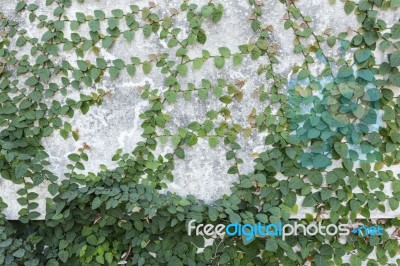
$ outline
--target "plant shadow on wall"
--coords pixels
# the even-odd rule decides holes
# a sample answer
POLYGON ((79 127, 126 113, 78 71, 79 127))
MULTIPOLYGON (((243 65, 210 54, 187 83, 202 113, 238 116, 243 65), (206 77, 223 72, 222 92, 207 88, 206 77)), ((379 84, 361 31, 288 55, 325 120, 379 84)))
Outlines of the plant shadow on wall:
MULTIPOLYGON (((398 219, 370 220, 370 210, 387 211, 386 202, 393 211, 398 208, 400 197, 400 182, 386 166, 397 165, 400 159, 399 145, 400 103, 394 93, 400 85, 400 43, 400 23, 389 25, 378 15, 385 10, 395 11, 400 5, 400 1, 345 1, 344 10, 348 15, 355 14, 360 24, 359 29, 335 35, 328 33, 319 34, 313 31, 311 18, 302 14, 295 1, 280 1, 287 13, 284 22, 285 29, 293 32, 295 52, 304 58, 302 64, 293 66, 294 82, 279 75, 275 69, 278 62, 272 39, 274 29, 262 24, 262 14, 265 10, 262 1, 248 1, 252 13, 249 25, 256 36, 255 41, 238 46, 238 53, 221 46, 216 55, 204 50, 199 58, 190 58, 187 51, 196 44, 205 44, 207 37, 202 27, 204 23, 218 23, 224 12, 224 5, 211 1, 201 7, 186 1, 165 16, 160 16, 154 3, 141 7, 133 4, 128 10, 114 9, 107 14, 99 9, 88 15, 77 11, 74 18, 66 14, 72 3, 67 0, 46 0, 45 4, 53 9, 52 16, 39 15, 40 6, 23 1, 17 3, 16 10, 45 32, 40 36, 33 37, 16 22, 1 16, 0 73, 1 177, 23 186, 19 191, 20 221, 7 221, 2 214, 0 221, 0 263, 7 265, 115 265, 122 263, 129 265, 301 265, 327 265, 342 264, 347 254, 351 265, 360 265, 364 260, 373 265, 386 265, 398 255, 397 231, 392 235, 364 237, 352 235, 345 240, 332 236, 290 236, 284 241, 278 238, 256 238, 249 242, 239 237, 214 238, 211 245, 205 245, 204 237, 187 235, 187 221, 194 219, 199 223, 274 223, 281 220, 291 224, 290 215, 302 207, 313 207, 315 214, 309 214, 300 222, 353 223, 361 216, 366 225, 376 223, 385 228, 399 225, 398 219), (88 158, 86 146, 67 156, 71 161, 67 178, 59 184, 56 176, 47 170, 47 154, 39 141, 57 131, 65 138, 79 138, 79 134, 63 118, 73 116, 77 110, 86 113, 92 104, 101 104, 105 92, 100 90, 73 100, 67 97, 70 90, 90 87, 107 76, 115 79, 123 70, 133 77, 139 69, 145 74, 158 70, 165 76, 166 92, 161 92, 146 85, 140 97, 148 100, 150 108, 141 114, 144 141, 139 143, 131 154, 116 153, 113 159, 119 162, 117 169, 85 174, 81 173, 88 158), (250 133, 238 125, 229 123, 231 104, 243 97, 240 85, 221 77, 215 85, 205 79, 200 87, 179 84, 179 77, 186 75, 189 67, 199 70, 208 59, 220 70, 229 59, 237 66, 246 58, 269 60, 255 74, 264 76, 272 85, 260 90, 260 101, 270 100, 270 106, 260 113, 252 113, 254 131, 269 133, 265 140, 266 148, 255 160, 254 173, 240 173, 238 166, 244 161, 238 157, 238 135, 250 133), (167 180, 173 180, 174 159, 184 159, 186 147, 196 145, 199 138, 207 138, 211 148, 221 141, 229 148, 225 158, 233 163, 228 172, 238 176, 238 183, 233 186, 231 195, 225 195, 211 206, 191 196, 184 198, 172 193, 160 194, 167 180), (192 122, 175 133, 165 129, 170 117, 164 107, 176 102, 177 97, 206 97, 211 92, 224 104, 220 110, 210 110, 204 122, 192 122), (140 31, 146 37, 153 35, 166 41, 173 54, 163 53, 146 60, 133 56, 129 62, 118 59, 108 62, 99 56, 100 49, 108 49, 121 37, 131 42, 140 31), (49 192, 55 197, 47 201, 46 221, 34 221, 40 214, 36 211, 38 194, 31 190, 45 180, 50 183, 49 192), (153 155, 158 143, 168 141, 174 145, 173 152, 160 156, 153 155), (74 50, 80 59, 73 63, 61 58, 61 64, 54 63, 62 51, 74 50), (336 47, 338 42, 343 53, 354 55, 349 60, 342 56, 336 59, 325 54, 326 49, 336 47), (188 30, 182 39, 175 20, 178 14, 183 14, 187 21, 188 30), (83 57, 88 50, 98 55, 94 63, 83 57), (388 56, 381 64, 375 60, 376 50, 388 56), (392 195, 386 195, 383 191, 386 182, 392 183, 392 195), (85 37, 78 32, 83 24, 89 28, 89 37, 85 37), (322 63, 325 69, 320 73, 314 73, 313 65, 322 63), (22 52, 22 47, 28 47, 29 55, 22 52), (301 206, 296 203, 304 196, 301 206), (374 251, 377 257, 368 257, 374 251)), ((1 201, 0 208, 4 209, 8 206, 1 201)))

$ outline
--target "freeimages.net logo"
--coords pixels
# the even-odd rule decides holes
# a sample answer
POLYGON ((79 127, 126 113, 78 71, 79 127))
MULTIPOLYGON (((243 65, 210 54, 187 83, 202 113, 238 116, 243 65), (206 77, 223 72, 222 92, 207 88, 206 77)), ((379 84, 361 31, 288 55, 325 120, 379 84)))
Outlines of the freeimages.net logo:
POLYGON ((254 237, 281 237, 283 241, 288 236, 297 236, 301 234, 305 236, 314 236, 318 234, 323 236, 327 235, 334 236, 332 235, 346 236, 352 233, 361 236, 382 236, 385 230, 380 226, 370 226, 372 227, 362 226, 351 230, 347 225, 343 224, 335 225, 337 224, 322 225, 322 223, 311 223, 307 225, 295 222, 292 224, 283 224, 281 221, 276 224, 263 224, 259 222, 255 224, 241 224, 237 222, 228 224, 229 225, 219 224, 215 225, 211 224, 201 224, 195 225, 196 220, 189 220, 188 227, 188 235, 192 235, 193 231, 196 236, 201 235, 211 236, 216 235, 221 237, 226 235, 231 236, 243 236, 247 241, 251 241, 254 237))

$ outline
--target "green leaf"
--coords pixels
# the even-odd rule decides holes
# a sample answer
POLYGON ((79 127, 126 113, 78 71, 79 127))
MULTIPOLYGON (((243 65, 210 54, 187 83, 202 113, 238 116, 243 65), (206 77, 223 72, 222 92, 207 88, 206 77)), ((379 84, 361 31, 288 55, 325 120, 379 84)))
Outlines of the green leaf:
POLYGON ((391 34, 393 39, 399 39, 400 37, 400 24, 398 23, 397 23, 393 25, 391 29, 391 34))
POLYGON ((331 196, 332 195, 332 191, 328 189, 324 188, 322 188, 320 193, 321 195, 321 199, 324 201, 328 200, 331 196))
POLYGON ((99 255, 98 255, 96 257, 96 262, 101 263, 99 264, 104 264, 104 257, 99 255))
POLYGON ((152 65, 149 61, 145 61, 144 63, 143 61, 142 70, 143 68, 143 73, 147 75, 148 74, 150 73, 152 69, 152 65))
POLYGON ((356 255, 352 255, 350 258, 350 262, 351 266, 361 266, 362 264, 362 260, 357 256, 356 255))
POLYGON ((275 252, 278 248, 278 244, 277 244, 275 239, 270 237, 270 238, 267 239, 265 246, 265 250, 272 252, 275 252))
POLYGON ((113 260, 113 254, 111 252, 107 252, 106 254, 105 252, 105 258, 108 263, 111 264, 113 260))
POLYGON ((109 68, 109 72, 110 76, 111 79, 115 79, 118 75, 120 71, 117 67, 113 66, 109 68))
POLYGON ((143 34, 145 37, 146 38, 147 38, 151 35, 152 31, 152 27, 150 25, 146 24, 143 26, 143 34))
POLYGON ((376 32, 372 31, 368 31, 364 33, 364 40, 367 45, 370 46, 376 43, 379 38, 378 34, 376 32))
POLYGON ((202 44, 204 45, 206 43, 207 39, 206 35, 204 31, 200 29, 197 34, 197 41, 202 44))
POLYGON ((147 161, 145 165, 146 165, 146 167, 154 171, 160 166, 159 162, 155 161, 147 161))
MULTIPOLYGON (((79 22, 75 21, 71 21, 70 25, 70 29, 73 31, 74 31, 78 30, 80 25, 79 22)), ((71 37, 72 41, 76 42, 80 40, 79 39, 80 38, 79 35, 75 34, 73 35, 71 35, 71 37), (76 36, 78 38, 74 39, 76 38, 72 39, 72 36, 76 36), (77 39, 78 39, 79 40, 75 40, 77 39)))
POLYGON ((76 12, 76 18, 78 22, 83 23, 85 21, 86 17, 84 13, 80 12, 76 12))
POLYGON ((105 18, 105 13, 101 10, 95 10, 94 13, 95 17, 100 20, 104 20, 105 18))
MULTIPOLYGON (((370 102, 379 100, 382 96, 377 89, 374 88, 372 89, 367 90, 367 91, 364 95, 362 99, 366 101, 368 101, 370 102)), ((363 107, 362 107, 363 109, 365 108, 363 107)))
POLYGON ((181 142, 181 137, 178 135, 173 135, 171 138, 172 143, 175 147, 176 146, 181 142))
POLYGON ((50 80, 50 76, 51 74, 49 70, 45 68, 41 69, 39 69, 38 72, 38 74, 41 80, 46 81, 50 80))
MULTIPOLYGON (((79 140, 79 133, 76 131, 72 131, 72 135, 75 141, 79 140)), ((87 112, 82 111, 83 114, 86 114, 88 112, 86 111, 87 112)))
POLYGON ((98 197, 96 197, 92 202, 91 209, 92 207, 92 210, 96 209, 100 207, 102 203, 101 199, 98 197))
POLYGON ((177 97, 177 93, 174 91, 166 91, 164 94, 165 97, 168 102, 172 103, 176 103, 177 97))
POLYGON ((296 177, 291 178, 289 184, 289 188, 294 189, 300 189, 304 187, 305 185, 305 184, 299 177, 295 176, 296 177))
POLYGON ((331 246, 327 244, 323 244, 320 249, 320 254, 324 256, 330 256, 334 254, 334 250, 331 246))
POLYGON ((328 264, 327 260, 322 256, 318 254, 317 253, 314 257, 314 261, 316 266, 327 266, 328 264))
POLYGON ((111 11, 112 15, 117 18, 122 18, 123 16, 123 10, 119 9, 115 9, 111 11))
POLYGON ((176 84, 177 82, 176 78, 175 77, 171 75, 172 76, 168 76, 165 80, 165 85, 168 86, 172 86, 176 84))
POLYGON ((400 66, 400 51, 397 51, 389 55, 389 60, 390 64, 392 67, 396 67, 400 66))
POLYGON ((17 40, 15 44, 16 44, 17 47, 21 47, 25 45, 27 41, 25 37, 21 36, 17 39, 17 40))
POLYGON ((234 65, 238 65, 242 63, 243 59, 243 56, 240 54, 237 53, 233 55, 233 63, 234 65))
POLYGON ((328 184, 332 184, 336 182, 338 178, 334 173, 330 172, 326 175, 326 183, 328 184))
POLYGON ((187 206, 190 205, 190 201, 189 201, 186 199, 182 199, 179 201, 179 205, 183 206, 187 206))
POLYGON ((135 220, 134 223, 134 227, 139 231, 143 231, 144 225, 143 227, 143 222, 140 220, 135 220))
POLYGON ((346 144, 341 142, 337 142, 334 144, 334 148, 336 152, 340 155, 340 157, 344 159, 347 158, 348 150, 348 148, 346 144))
POLYGON ((48 187, 48 190, 51 195, 54 196, 57 194, 59 188, 58 184, 52 183, 54 184, 50 184, 48 187))
POLYGON ((69 252, 65 250, 61 250, 58 252, 58 256, 61 261, 65 263, 68 261, 69 256, 69 252))
POLYGON ((22 110, 27 108, 31 106, 32 104, 32 102, 27 99, 25 99, 22 101, 21 102, 19 106, 19 109, 22 110))
POLYGON ((114 17, 112 17, 108 19, 108 25, 111 30, 112 30, 118 27, 119 23, 119 19, 114 17))
POLYGON ((38 9, 40 7, 38 5, 34 4, 29 4, 28 9, 30 11, 34 11, 38 9))
POLYGON ((175 155, 180 159, 184 159, 185 157, 185 153, 183 149, 179 147, 179 149, 178 147, 175 151, 175 155))
POLYGON ((216 68, 220 69, 224 67, 225 61, 224 57, 220 56, 216 56, 218 57, 214 57, 214 63, 216 68))
POLYGON ((285 152, 289 158, 293 160, 295 157, 297 153, 295 149, 289 147, 285 149, 285 152))
POLYGON ((395 179, 392 183, 392 191, 393 193, 397 193, 400 192, 400 181, 396 180, 395 179))
POLYGON ((395 113, 394 109, 392 109, 392 108, 388 106, 384 106, 383 108, 384 114, 382 118, 385 121, 389 121, 394 120, 396 114, 395 113))
POLYGON ((26 5, 25 1, 21 1, 17 3, 15 10, 18 12, 22 10, 23 10, 26 5))
POLYGON ((98 67, 98 68, 103 69, 103 70, 107 68, 107 63, 104 59, 99 57, 99 58, 96 59, 96 63, 98 67))
POLYGON ((9 238, 0 243, 0 248, 5 248, 11 245, 13 241, 13 239, 9 238))
POLYGON ((195 60, 194 58, 193 65, 193 69, 197 70, 201 68, 203 64, 203 58, 196 58, 195 60))
POLYGON ((268 215, 267 215, 263 213, 260 213, 256 215, 257 220, 261 222, 262 223, 267 223, 268 221, 268 215))
POLYGON ((336 43, 336 36, 329 36, 327 39, 327 43, 330 48, 332 48, 336 43))
POLYGON ((389 76, 389 81, 394 85, 398 87, 400 87, 400 72, 396 72, 398 73, 392 74, 389 76))
POLYGON ((251 28, 252 28, 254 32, 256 32, 260 29, 261 25, 261 24, 260 20, 256 19, 252 20, 251 24, 251 28))
POLYGON ((355 52, 355 57, 356 61, 360 63, 366 61, 369 57, 370 59, 371 53, 370 49, 360 49, 355 52))
POLYGON ((365 11, 369 10, 372 6, 368 0, 360 0, 358 6, 359 10, 361 11, 365 11))
POLYGON ((226 104, 230 104, 232 101, 232 97, 228 95, 225 95, 221 97, 218 99, 222 102, 226 104))
POLYGON ((113 43, 114 42, 112 38, 108 36, 107 36, 102 40, 102 44, 103 48, 107 49, 111 47, 113 43))
POLYGON ((186 76, 187 72, 188 72, 188 68, 186 64, 179 64, 177 67, 177 69, 178 73, 182 76, 186 76))
POLYGON ((126 66, 126 69, 128 73, 130 76, 134 76, 136 73, 136 69, 135 65, 131 64, 130 64, 126 66))
POLYGON ((312 160, 314 168, 325 168, 325 167, 330 165, 331 163, 331 159, 330 159, 326 156, 321 154, 317 154, 319 155, 314 156, 312 160))
POLYGON ((188 144, 189 146, 193 146, 193 145, 197 144, 198 140, 197 136, 196 135, 192 133, 192 134, 189 135, 188 144))
POLYGON ((91 78, 94 80, 95 80, 99 77, 101 73, 100 69, 96 68, 92 68, 90 74, 91 78))
POLYGON ((19 163, 15 169, 15 174, 16 178, 20 178, 24 176, 27 173, 28 169, 28 165, 24 163, 19 163))
POLYGON ((93 20, 90 20, 88 24, 90 29, 92 32, 96 32, 99 31, 100 27, 100 25, 99 21, 95 20, 91 19, 93 20))
POLYGON ((78 154, 74 153, 68 155, 68 159, 69 159, 74 162, 76 162, 80 161, 80 156, 78 154))
POLYGON ((307 207, 311 207, 315 205, 316 203, 315 199, 312 196, 312 194, 310 194, 306 196, 303 201, 302 206, 307 207))
POLYGON ((260 173, 255 175, 255 179, 259 184, 264 185, 266 184, 266 176, 263 174, 260 173))
POLYGON ((392 8, 396 8, 400 7, 400 0, 391 0, 390 3, 390 7, 392 8))
POLYGON ((310 74, 310 70, 306 69, 302 69, 299 73, 297 77, 300 80, 304 79, 309 77, 311 73, 310 74))
POLYGON ((215 136, 210 136, 208 140, 209 142, 210 147, 213 148, 214 148, 218 145, 219 141, 219 137, 215 136))
POLYGON ((317 138, 320 134, 320 131, 316 129, 312 128, 314 129, 309 130, 308 134, 307 135, 308 138, 311 139, 317 138))
POLYGON ((375 124, 377 120, 377 115, 376 111, 372 108, 368 108, 368 109, 365 116, 362 119, 363 122, 369 125, 375 124))
POLYGON ((206 50, 202 50, 202 56, 207 59, 208 58, 210 57, 210 52, 206 50))
POLYGON ((33 76, 31 77, 30 77, 25 81, 25 85, 30 86, 34 86, 39 82, 37 78, 33 76))
POLYGON ((212 15, 212 19, 214 22, 218 22, 222 17, 222 14, 224 9, 222 4, 218 4, 217 8, 215 8, 213 13, 212 15))
POLYGON ((226 58, 230 57, 231 53, 229 49, 226 47, 221 47, 217 49, 219 50, 219 51, 222 56, 226 58))
POLYGON ((77 63, 79 69, 84 72, 87 71, 88 67, 88 65, 85 61, 81 60, 78 60, 77 63))
POLYGON ((129 42, 131 42, 134 38, 134 32, 132 31, 125 31, 123 34, 124 38, 129 42))
POLYGON ((210 17, 214 11, 214 8, 213 7, 209 5, 206 5, 202 7, 201 12, 202 16, 206 18, 210 17))
MULTIPOLYGON (((80 109, 83 114, 85 114, 89 111, 89 107, 90 107, 88 103, 87 102, 83 102, 80 108, 80 109)), ((72 133, 74 133, 73 131, 72 133)))
POLYGON ((353 69, 349 67, 345 66, 342 66, 339 70, 337 76, 339 78, 346 78, 351 76, 352 74, 353 76, 353 69))
POLYGON ((19 248, 21 249, 19 249, 13 253, 12 252, 12 256, 17 257, 15 258, 20 258, 24 257, 25 253, 25 249, 19 248))
POLYGON ((352 1, 346 1, 346 2, 344 6, 345 13, 348 15, 352 13, 355 8, 356 4, 352 1))
POLYGON ((208 215, 211 221, 216 221, 218 219, 219 213, 217 209, 213 207, 210 206, 208 209, 208 215))
POLYGON ((389 202, 388 200, 390 208, 394 211, 398 209, 399 205, 399 201, 395 198, 391 197, 393 198, 389 198, 389 202))

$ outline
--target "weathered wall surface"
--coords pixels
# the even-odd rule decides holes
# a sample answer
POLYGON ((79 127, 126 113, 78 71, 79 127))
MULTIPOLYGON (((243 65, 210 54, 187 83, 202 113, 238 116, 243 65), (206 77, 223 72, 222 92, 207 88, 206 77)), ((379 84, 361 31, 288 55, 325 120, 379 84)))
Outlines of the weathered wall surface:
MULTIPOLYGON (((148 83, 155 88, 163 89, 163 76, 157 72, 145 76, 140 70, 134 78, 123 72, 115 81, 105 76, 104 81, 94 86, 110 92, 110 97, 106 97, 102 105, 92 107, 86 115, 77 112, 69 121, 74 129, 79 131, 79 141, 74 141, 71 137, 65 140, 56 132, 42 142, 50 156, 51 165, 49 169, 62 178, 69 162, 67 155, 75 151, 85 143, 90 146, 89 160, 85 165, 87 172, 98 172, 101 164, 111 168, 116 167, 111 158, 119 148, 129 153, 138 141, 142 140, 139 114, 148 108, 147 101, 140 99, 140 87, 148 83)), ((181 195, 194 195, 198 198, 210 203, 230 192, 230 187, 237 179, 236 175, 227 174, 227 170, 232 164, 225 159, 226 148, 222 142, 214 149, 210 148, 206 140, 200 140, 196 146, 187 149, 185 159, 176 161, 175 178, 169 185, 168 190, 181 195)), ((243 93, 243 102, 233 104, 231 122, 247 126, 247 118, 253 108, 260 112, 270 103, 254 101, 254 94, 260 86, 266 82, 265 78, 254 74, 261 63, 269 63, 245 59, 244 63, 237 67, 228 62, 224 69, 218 70, 212 67, 213 62, 207 62, 201 70, 189 71, 187 77, 181 79, 182 83, 191 82, 198 85, 204 78, 215 82, 220 76, 233 80, 244 80, 243 93)), ((222 45, 234 52, 238 51, 238 45, 252 41, 254 34, 248 23, 251 10, 246 1, 220 0, 226 9, 219 24, 205 24, 204 29, 208 38, 204 46, 197 45, 189 51, 193 57, 200 55, 203 48, 215 54, 222 45)), ((273 27, 272 37, 279 52, 278 72, 289 79, 293 65, 300 62, 299 55, 293 52, 293 32, 283 29, 283 19, 285 15, 285 8, 276 0, 267 0, 263 7, 265 11, 261 19, 263 23, 273 27)), ((354 15, 345 15, 341 1, 332 6, 326 1, 312 0, 298 2, 298 7, 313 19, 312 25, 318 33, 330 29, 336 34, 358 25, 354 15)), ((158 54, 170 50, 165 42, 154 37, 145 39, 141 33, 135 35, 134 42, 127 42, 122 38, 108 51, 101 50, 100 55, 110 61, 119 58, 128 61, 133 55, 146 60, 149 54, 158 54)), ((187 125, 189 121, 202 121, 208 109, 222 105, 212 97, 205 101, 186 101, 182 98, 178 98, 178 102, 169 108, 171 120, 167 127, 172 130, 187 125)), ((263 134, 253 134, 248 138, 241 137, 240 142, 242 148, 239 154, 244 161, 240 168, 241 172, 253 171, 254 165, 253 160, 257 153, 264 148, 263 134)), ((91 13, 98 8, 108 14, 111 9, 120 8, 124 10, 133 1, 89 0, 83 4, 75 3, 68 11, 68 17, 74 17, 76 12, 91 13)), ((18 217, 18 205, 15 194, 19 186, 0 178, 0 195, 9 205, 5 212, 10 220, 18 217)), ((25 16, 15 14, 14 9, 17 0, 0 2, 0 11, 20 22, 31 36, 40 36, 40 30, 32 26, 25 16)), ((168 13, 169 9, 179 6, 180 1, 154 1, 160 12, 168 13)), ((46 184, 37 189, 40 193, 41 213, 45 213, 46 184)), ((78 58, 73 52, 62 52, 61 57, 73 62, 78 58)), ((373 213, 374 218, 397 216, 395 212, 373 213)), ((158 153, 163 154, 171 150, 171 146, 167 143, 158 148, 158 153)), ((385 14, 393 22, 399 17, 400 13, 396 11, 385 14)), ((338 46, 325 51, 331 56, 338 56, 338 46)), ((186 27, 185 18, 178 16, 182 29, 186 27)), ((297 214, 292 217, 303 217, 308 210, 303 209, 297 214)), ((79 97, 79 92, 71 91, 69 97, 79 97)), ((134 1, 139 5, 147 5, 147 1, 134 1)), ((94 60, 95 56, 89 53, 87 59, 94 60)), ((208 1, 192 1, 202 5, 208 1)), ((36 0, 36 3, 43 7, 43 1, 36 0)), ((39 10, 46 15, 46 6, 39 10)))

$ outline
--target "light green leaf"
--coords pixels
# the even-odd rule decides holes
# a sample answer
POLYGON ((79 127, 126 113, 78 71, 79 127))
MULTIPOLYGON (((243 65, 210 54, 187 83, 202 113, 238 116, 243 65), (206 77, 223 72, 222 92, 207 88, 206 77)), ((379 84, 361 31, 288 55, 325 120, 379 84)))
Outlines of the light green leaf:
POLYGON ((209 142, 209 144, 211 148, 215 148, 218 144, 219 142, 219 138, 216 136, 210 136, 208 140, 209 142))
POLYGON ((267 239, 265 246, 265 250, 272 252, 275 252, 278 248, 278 244, 277 244, 275 239, 270 237, 270 238, 267 239))
POLYGON ((225 61, 224 57, 220 56, 218 56, 214 58, 214 63, 216 68, 220 69, 224 67, 225 63, 225 61))
POLYGON ((96 197, 93 201, 91 206, 92 210, 96 209, 100 207, 102 203, 101 199, 98 197, 96 197))
POLYGON ((218 48, 218 49, 221 55, 222 56, 226 58, 230 57, 231 53, 229 49, 230 48, 225 47, 222 47, 218 48))
POLYGON ((145 61, 144 63, 143 61, 142 70, 143 68, 143 73, 147 75, 148 74, 150 73, 152 69, 152 65, 149 61, 145 61))
POLYGON ((28 169, 28 165, 24 163, 19 163, 15 169, 15 174, 16 178, 20 178, 24 176, 27 173, 28 169))

